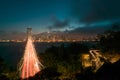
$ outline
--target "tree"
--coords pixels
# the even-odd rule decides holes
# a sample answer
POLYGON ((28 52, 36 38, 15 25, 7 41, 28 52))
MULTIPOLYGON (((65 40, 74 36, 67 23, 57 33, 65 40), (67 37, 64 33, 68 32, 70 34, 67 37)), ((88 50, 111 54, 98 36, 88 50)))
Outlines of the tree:
POLYGON ((4 73, 8 71, 7 67, 3 59, 0 57, 0 73, 4 73))
POLYGON ((99 36, 100 40, 100 45, 102 46, 102 50, 107 51, 115 51, 119 52, 120 48, 119 42, 120 40, 120 30, 119 25, 116 25, 114 24, 111 29, 104 32, 104 33, 99 36))
MULTIPOLYGON (((74 74, 81 70, 80 55, 83 53, 85 53, 89 51, 88 47, 85 45, 81 43, 82 44, 78 43, 73 43, 69 44, 70 43, 66 44, 68 45, 62 44, 59 46, 53 46, 47 49, 44 54, 41 55, 41 56, 43 59, 45 68, 47 69, 44 70, 44 74, 41 75, 46 76, 47 76, 48 73, 46 72, 53 70, 51 69, 52 70, 49 69, 50 67, 56 69, 56 73, 57 72, 61 74, 59 77, 61 80, 66 79, 64 80, 68 79, 75 80, 75 76, 74 74)), ((49 73, 51 73, 50 71, 49 73)))

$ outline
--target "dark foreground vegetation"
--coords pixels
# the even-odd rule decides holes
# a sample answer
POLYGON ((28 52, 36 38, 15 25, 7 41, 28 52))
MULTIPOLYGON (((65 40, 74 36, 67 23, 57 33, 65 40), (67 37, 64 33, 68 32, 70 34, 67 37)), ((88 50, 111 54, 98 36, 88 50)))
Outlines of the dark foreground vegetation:
MULTIPOLYGON (((40 61, 43 63, 44 67, 41 71, 34 76, 29 78, 30 79, 29 80, 116 80, 120 80, 120 60, 114 63, 106 62, 96 73, 92 72, 91 67, 87 68, 88 69, 83 69, 82 65, 81 64, 81 55, 84 54, 89 53, 89 49, 88 46, 80 43, 74 43, 67 45, 63 44, 60 46, 53 46, 49 48, 45 51, 46 52, 37 56, 40 56, 40 61)), ((119 43, 120 39, 120 29, 118 25, 113 25, 113 27, 108 31, 98 36, 100 40, 97 46, 93 46, 95 47, 93 48, 100 49, 105 53, 113 54, 116 53, 120 54, 120 47, 119 43)), ((0 80, 21 80, 17 71, 18 70, 11 69, 13 68, 8 68, 3 59, 1 57, 0 59, 0 80)), ((23 80, 28 80, 27 78, 23 80)))

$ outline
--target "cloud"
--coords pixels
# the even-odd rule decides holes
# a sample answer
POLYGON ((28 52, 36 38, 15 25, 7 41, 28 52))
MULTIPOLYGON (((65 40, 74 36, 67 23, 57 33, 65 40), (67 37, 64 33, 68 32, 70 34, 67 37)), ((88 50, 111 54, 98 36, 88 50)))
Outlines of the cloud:
POLYGON ((83 22, 88 23, 100 21, 105 20, 120 19, 120 9, 119 11, 120 5, 119 6, 120 0, 84 0, 86 1, 82 0, 75 0, 74 3, 75 7, 74 5, 72 9, 73 13, 73 14, 75 17, 76 18, 80 21, 78 22, 83 22))
POLYGON ((79 27, 68 32, 73 33, 83 34, 92 35, 96 35, 102 33, 107 30, 111 28, 111 26, 96 26, 92 27, 79 27))
POLYGON ((117 3, 120 3, 120 1, 118 0, 99 0, 95 1, 97 0, 92 0, 93 2, 92 7, 93 5, 93 8, 88 15, 83 18, 83 21, 91 22, 96 21, 105 20, 112 19, 116 19, 120 18, 120 9, 119 11, 120 5, 117 3))
POLYGON ((59 20, 58 18, 55 17, 51 18, 52 22, 52 23, 50 26, 49 24, 47 28, 50 30, 55 29, 62 29, 66 27, 69 27, 70 21, 69 19, 59 20))
POLYGON ((55 21, 53 25, 55 28, 63 28, 69 25, 69 21, 67 19, 63 21, 57 20, 55 21))

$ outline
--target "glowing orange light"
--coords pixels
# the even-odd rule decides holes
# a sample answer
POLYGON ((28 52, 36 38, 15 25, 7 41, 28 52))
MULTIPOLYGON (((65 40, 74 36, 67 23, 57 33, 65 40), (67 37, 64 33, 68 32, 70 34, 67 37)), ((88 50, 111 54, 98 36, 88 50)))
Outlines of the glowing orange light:
POLYGON ((27 43, 26 45, 24 54, 22 64, 20 67, 21 73, 21 78, 23 79, 28 78, 33 76, 40 71, 41 71, 42 64, 40 63, 37 57, 36 52, 34 46, 32 42, 32 38, 28 38, 27 43))

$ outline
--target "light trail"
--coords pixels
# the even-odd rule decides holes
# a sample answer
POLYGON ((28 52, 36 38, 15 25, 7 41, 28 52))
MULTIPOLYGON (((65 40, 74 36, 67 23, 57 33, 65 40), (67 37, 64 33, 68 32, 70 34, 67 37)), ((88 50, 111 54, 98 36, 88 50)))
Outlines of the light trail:
POLYGON ((91 50, 89 51, 91 56, 92 56, 93 60, 92 58, 92 62, 94 62, 94 65, 93 65, 95 68, 94 72, 96 72, 104 63, 105 62, 101 61, 101 58, 105 60, 106 61, 108 60, 98 52, 100 50, 91 50))
POLYGON ((32 38, 29 34, 29 37, 28 37, 26 45, 24 54, 23 58, 21 62, 21 64, 19 68, 20 72, 20 75, 22 79, 28 78, 33 76, 37 73, 40 72, 43 66, 39 61, 37 56, 36 51, 33 44, 32 38))

